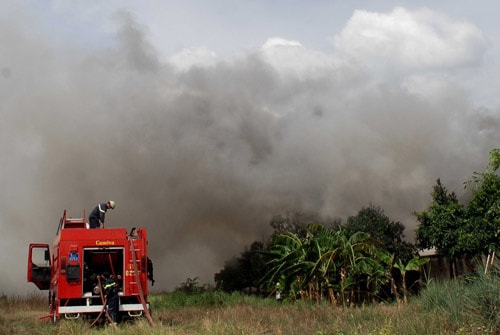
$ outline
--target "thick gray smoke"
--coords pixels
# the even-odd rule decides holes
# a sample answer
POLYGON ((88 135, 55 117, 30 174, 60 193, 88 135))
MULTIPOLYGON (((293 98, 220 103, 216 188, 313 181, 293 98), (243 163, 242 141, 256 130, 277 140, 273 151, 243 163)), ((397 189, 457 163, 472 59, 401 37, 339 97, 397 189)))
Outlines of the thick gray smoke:
MULTIPOLYGON (((488 151, 499 144, 498 115, 487 108, 475 109, 457 84, 450 82, 440 86, 431 99, 410 87, 418 78, 401 85, 398 77, 391 81, 379 80, 368 67, 350 54, 326 55, 308 51, 299 44, 280 40, 271 41, 264 48, 226 59, 214 59, 209 63, 184 65, 162 58, 148 41, 147 29, 124 13, 112 47, 84 52, 85 46, 59 44, 37 32, 36 25, 23 25, 7 18, 0 21, 0 184, 0 208, 2 283, 1 292, 36 291, 34 286, 24 284, 27 246, 31 242, 51 242, 64 208, 73 216, 80 216, 99 202, 111 199, 117 201, 117 209, 108 213, 106 225, 112 227, 144 226, 148 228, 151 256, 154 262, 158 289, 171 289, 192 276, 209 283, 227 260, 255 241, 269 236, 271 216, 289 211, 313 211, 325 216, 345 218, 371 203, 381 206, 391 219, 406 223, 409 237, 416 223, 410 212, 425 208, 430 201, 429 192, 439 176, 449 189, 460 192, 463 180, 486 165, 488 151)), ((345 41, 336 41, 339 50, 345 41)))

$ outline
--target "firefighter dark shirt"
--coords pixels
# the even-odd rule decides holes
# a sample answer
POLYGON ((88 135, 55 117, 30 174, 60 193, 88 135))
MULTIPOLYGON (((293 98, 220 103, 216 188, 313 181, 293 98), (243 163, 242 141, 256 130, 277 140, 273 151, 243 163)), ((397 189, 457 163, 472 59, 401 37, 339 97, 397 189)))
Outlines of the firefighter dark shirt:
POLYGON ((107 298, 108 312, 113 322, 118 322, 119 303, 118 290, 117 285, 112 276, 110 276, 106 281, 104 285, 104 292, 107 298))
POLYGON ((105 215, 107 211, 107 203, 101 203, 96 206, 92 211, 89 216, 89 222, 90 228, 99 228, 100 224, 98 223, 100 222, 104 223, 105 217, 105 215))

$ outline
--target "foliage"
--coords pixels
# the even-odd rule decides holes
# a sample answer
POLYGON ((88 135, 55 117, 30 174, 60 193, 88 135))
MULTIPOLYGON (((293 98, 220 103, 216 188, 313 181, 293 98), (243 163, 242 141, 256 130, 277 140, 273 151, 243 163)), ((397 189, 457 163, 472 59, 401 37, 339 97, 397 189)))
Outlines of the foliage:
POLYGON ((499 169, 500 167, 500 149, 496 148, 490 151, 489 160, 490 164, 489 165, 492 171, 495 171, 499 169))
POLYGON ((239 263, 238 258, 235 257, 225 262, 223 269, 214 275, 214 279, 216 288, 226 292, 231 292, 240 291, 244 289, 243 280, 241 273, 243 272, 241 268, 239 263))
POLYGON ((409 294, 407 286, 406 274, 411 271, 419 271, 422 265, 426 264, 431 259, 427 258, 421 258, 417 255, 406 263, 403 263, 401 259, 399 259, 393 264, 394 268, 398 269, 402 277, 402 283, 404 298, 404 302, 407 303, 408 301, 408 294, 409 294))
POLYGON ((461 238, 460 242, 467 247, 466 251, 471 255, 484 254, 499 247, 500 219, 500 177, 496 172, 500 165, 500 149, 495 149, 490 152, 490 161, 484 172, 480 173, 476 172, 466 185, 471 188, 472 194, 467 210, 468 219, 465 233, 461 238))
POLYGON ((365 232, 370 234, 371 238, 378 242, 388 253, 396 255, 402 262, 406 262, 413 258, 416 254, 416 249, 414 245, 405 241, 405 237, 404 232, 405 228, 402 223, 393 221, 385 214, 383 209, 370 203, 370 206, 361 209, 356 216, 352 216, 348 218, 345 227, 348 234, 353 234, 360 231, 365 232))
POLYGON ((310 224, 307 228, 306 232, 301 234, 304 238, 295 233, 289 232, 285 234, 275 235, 267 252, 271 258, 269 271, 264 279, 270 289, 277 282, 281 283, 285 290, 289 292, 289 299, 301 298, 319 302, 326 296, 332 304, 346 305, 361 303, 376 297, 382 285, 388 282, 390 266, 387 261, 388 255, 387 251, 380 247, 379 243, 372 239, 368 233, 359 231, 349 235, 342 225, 331 229, 318 224, 310 224))
POLYGON ((458 201, 456 194, 448 191, 438 178, 436 184, 433 188, 432 197, 432 201, 427 211, 417 212, 413 212, 420 224, 417 226, 416 233, 417 246, 422 249, 435 247, 441 255, 449 257, 453 259, 461 255, 460 237, 463 233, 463 229, 465 220, 465 209, 458 201))
POLYGON ((200 285, 198 282, 198 277, 193 277, 195 278, 187 278, 185 282, 181 284, 181 286, 180 287, 176 287, 174 291, 178 291, 189 294, 193 294, 202 293, 208 291, 209 289, 208 285, 200 285))
MULTIPOLYGON (((259 294, 265 294, 265 288, 261 287, 263 283, 262 279, 269 270, 270 253, 267 252, 269 247, 262 242, 256 241, 247 249, 241 253, 239 257, 226 261, 223 269, 214 276, 216 284, 216 288, 227 292, 244 291, 259 294)), ((326 226, 337 226, 341 223, 339 219, 321 219, 320 216, 314 213, 295 212, 293 213, 287 212, 286 214, 273 216, 270 222, 270 226, 274 229, 273 236, 290 234, 302 237, 307 230, 307 225, 313 222, 320 222, 326 226)), ((274 284, 270 285, 274 287, 274 284)))
POLYGON ((223 269, 218 273, 214 277, 216 284, 216 288, 228 292, 241 291, 249 289, 255 291, 255 293, 260 293, 260 282, 266 271, 266 266, 267 260, 264 253, 261 252, 266 248, 262 242, 254 241, 248 250, 243 251, 239 258, 235 258, 226 263, 223 269))
POLYGON ((270 221, 270 225, 274 231, 273 235, 280 234, 290 233, 294 233, 300 236, 303 233, 307 231, 307 226, 312 223, 316 223, 328 227, 333 228, 340 225, 342 221, 338 218, 332 219, 329 218, 325 219, 321 218, 318 214, 310 212, 302 212, 298 211, 293 213, 288 212, 283 215, 275 215, 270 221))
POLYGON ((480 173, 476 172, 464 185, 471 190, 471 197, 465 206, 459 203, 455 194, 448 192, 439 179, 433 189, 432 200, 428 210, 414 213, 419 223, 416 232, 417 243, 421 249, 435 247, 442 256, 449 257, 452 261, 458 257, 463 257, 470 259, 492 252, 499 247, 500 221, 500 176, 496 173, 500 166, 500 149, 494 149, 490 151, 489 162, 484 172, 480 173))
POLYGON ((266 295, 273 291, 277 282, 281 285, 284 295, 290 300, 303 299, 320 302, 325 298, 332 303, 347 305, 364 302, 370 300, 376 301, 381 289, 389 280, 393 262, 387 262, 390 254, 396 255, 398 260, 404 263, 410 261, 415 255, 415 247, 404 241, 404 227, 401 223, 392 221, 386 216, 381 208, 370 205, 359 212, 357 216, 349 218, 347 224, 342 225, 340 219, 330 220, 320 220, 318 215, 300 213, 300 212, 272 217, 271 226, 275 229, 267 245, 256 241, 237 258, 228 261, 220 272, 215 274, 216 288, 225 292, 249 292, 266 295), (319 222, 310 221, 314 219, 319 222))

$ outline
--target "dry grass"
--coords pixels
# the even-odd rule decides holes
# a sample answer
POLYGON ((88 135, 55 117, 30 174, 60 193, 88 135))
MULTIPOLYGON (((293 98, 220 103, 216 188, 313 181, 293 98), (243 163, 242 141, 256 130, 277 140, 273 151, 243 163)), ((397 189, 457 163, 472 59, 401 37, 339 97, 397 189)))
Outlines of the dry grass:
POLYGON ((352 308, 333 307, 329 305, 312 305, 300 302, 279 304, 274 302, 263 304, 244 303, 221 307, 188 307, 170 308, 154 311, 155 326, 151 327, 144 318, 133 322, 120 324, 117 329, 107 326, 89 328, 90 322, 82 320, 62 320, 53 326, 51 319, 40 320, 39 317, 47 314, 47 303, 44 297, 14 298, 2 297, 0 324, 0 334, 31 334, 36 335, 61 334, 166 334, 185 335, 189 334, 220 335, 246 334, 251 335, 271 334, 302 335, 306 334, 321 335, 330 335, 350 334, 354 335, 423 334, 492 334, 476 329, 454 329, 444 317, 435 312, 428 312, 415 303, 399 307, 395 305, 381 305, 352 308))
MULTIPOLYGON (((120 324, 118 330, 108 327, 88 329, 89 323, 81 320, 73 321, 62 320, 55 325, 49 320, 39 320, 39 316, 44 315, 46 308, 39 303, 32 305, 21 302, 11 303, 9 308, 3 310, 0 326, 0 334, 167 334, 218 334, 285 334, 289 335, 298 334, 403 334, 397 329, 401 327, 408 328, 407 319, 412 319, 414 312, 411 307, 399 308, 392 306, 388 307, 382 306, 350 309, 334 308, 327 306, 311 306, 298 303, 291 305, 285 304, 281 305, 257 306, 240 305, 227 307, 187 307, 160 311, 155 313, 155 324, 152 328, 144 319, 131 323, 120 324)), ((411 332, 402 332, 408 334, 424 334, 423 327, 416 328, 414 323, 410 326, 415 330, 411 332)))
MULTIPOLYGON (((44 327, 39 322, 40 313, 47 313, 47 298, 43 298, 39 295, 35 295, 27 297, 8 297, 3 294, 0 298, 0 334, 37 334, 35 330, 44 327)), ((43 335, 48 333, 39 333, 43 335)))

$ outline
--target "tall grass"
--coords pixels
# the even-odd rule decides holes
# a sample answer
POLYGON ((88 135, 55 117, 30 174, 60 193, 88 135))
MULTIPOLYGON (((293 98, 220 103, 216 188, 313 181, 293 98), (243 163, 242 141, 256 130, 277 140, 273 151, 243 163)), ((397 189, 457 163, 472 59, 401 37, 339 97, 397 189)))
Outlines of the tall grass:
POLYGON ((454 330, 459 333, 464 331, 476 334, 495 334, 500 333, 500 272, 498 266, 487 274, 478 273, 477 276, 459 280, 441 281, 431 282, 426 289, 421 293, 418 303, 422 309, 443 315, 454 330))
POLYGON ((229 307, 237 305, 251 305, 257 307, 271 304, 275 305, 275 301, 272 299, 264 299, 256 296, 244 295, 238 292, 232 293, 227 293, 215 290, 201 292, 196 294, 187 294, 178 290, 168 293, 163 293, 156 295, 150 297, 150 303, 153 310, 174 309, 188 307, 229 307))
POLYGON ((274 334, 301 335, 305 334, 320 335, 387 335, 392 334, 405 335, 438 334, 483 335, 500 333, 500 322, 498 314, 500 306, 500 290, 499 273, 495 271, 487 276, 481 275, 470 281, 430 282, 418 297, 413 297, 407 305, 387 304, 380 304, 349 308, 335 307, 326 303, 315 304, 300 301, 279 303, 272 298, 262 298, 245 296, 237 293, 229 294, 213 290, 207 290, 194 293, 179 292, 163 293, 149 296, 155 322, 155 326, 150 326, 145 319, 138 319, 132 322, 124 322, 118 325, 118 329, 108 326, 89 328, 90 320, 60 320, 55 326, 50 319, 39 320, 39 316, 49 313, 46 296, 12 297, 0 296, 0 334, 31 334, 36 335, 61 334, 123 334, 127 335, 148 334, 191 334, 220 335, 247 334, 251 335, 274 334))

